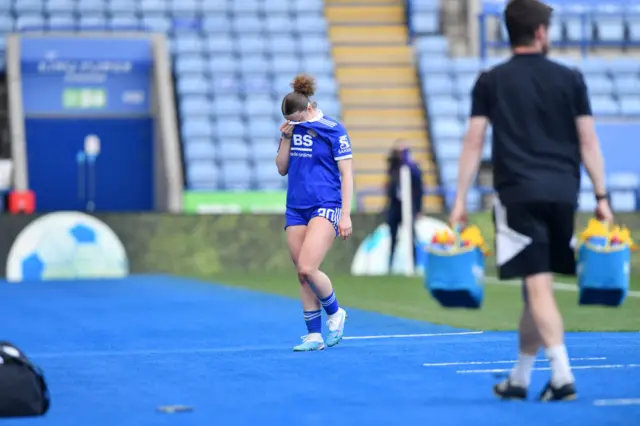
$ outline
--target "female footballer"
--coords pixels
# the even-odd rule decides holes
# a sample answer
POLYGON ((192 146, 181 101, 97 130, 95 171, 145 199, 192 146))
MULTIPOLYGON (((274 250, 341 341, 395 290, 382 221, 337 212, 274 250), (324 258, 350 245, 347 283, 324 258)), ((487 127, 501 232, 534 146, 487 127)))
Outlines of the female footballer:
POLYGON ((308 332, 300 345, 294 347, 294 351, 312 351, 323 350, 325 346, 322 334, 321 308, 328 314, 326 344, 330 347, 337 345, 342 339, 347 315, 344 309, 340 308, 329 277, 318 269, 337 235, 346 240, 352 233, 350 210, 353 189, 352 152, 348 134, 341 123, 324 115, 310 98, 315 92, 315 79, 309 75, 303 74, 296 77, 292 83, 293 91, 284 97, 281 108, 286 121, 280 128, 282 134, 276 161, 278 171, 282 176, 289 175, 287 196, 285 229, 290 253, 297 270, 305 321, 308 332))

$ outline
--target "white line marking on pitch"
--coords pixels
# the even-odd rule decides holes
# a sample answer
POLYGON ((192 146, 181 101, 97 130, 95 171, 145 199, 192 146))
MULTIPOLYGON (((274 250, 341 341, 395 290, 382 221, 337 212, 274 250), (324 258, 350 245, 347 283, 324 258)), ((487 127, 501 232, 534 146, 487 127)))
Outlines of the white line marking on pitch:
MULTIPOLYGON (((495 277, 491 276, 487 276, 485 279, 486 283, 490 284, 512 286, 519 287, 523 284, 519 281, 508 280, 502 281, 495 277)), ((574 284, 565 283, 557 282, 553 285, 555 289, 563 291, 567 291, 578 292, 578 286, 574 284)), ((630 297, 640 297, 640 291, 628 291, 627 295, 630 297)))
POLYGON ((615 406, 636 405, 640 405, 640 398, 623 398, 619 399, 605 399, 595 400, 592 405, 599 406, 615 406))
MULTIPOLYGON (((204 348, 155 349, 137 350, 118 350, 76 351, 34 354, 32 358, 43 358, 88 357, 142 356, 171 355, 176 355, 228 353, 254 351, 279 350, 288 348, 287 344, 280 345, 264 345, 232 347, 204 348)), ((470 332, 462 332, 417 334, 380 335, 360 336, 346 336, 342 338, 345 340, 365 340, 388 339, 415 338, 457 336, 475 335, 479 335, 483 333, 482 331, 474 331, 470 332)))
MULTIPOLYGON (((516 360, 501 360, 499 361, 483 361, 461 362, 432 363, 426 363, 422 365, 425 367, 441 367, 452 366, 475 365, 482 365, 505 364, 511 364, 517 362, 516 360)), ((606 360, 606 357, 583 357, 579 358, 570 358, 570 361, 599 361, 606 360)), ((539 359, 535 362, 548 362, 548 360, 544 359, 539 359)))
MULTIPOLYGON (((640 364, 609 364, 607 365, 601 365, 579 366, 571 366, 572 370, 589 369, 623 369, 640 368, 640 364)), ((473 374, 496 373, 505 373, 511 371, 510 369, 483 369, 479 370, 459 370, 455 373, 462 374, 473 374)), ((548 371, 552 369, 548 367, 540 367, 538 368, 533 368, 534 371, 548 371)))
POLYGON ((463 332, 441 333, 415 334, 406 334, 390 335, 356 336, 347 336, 343 337, 343 340, 362 340, 385 339, 410 338, 429 337, 436 337, 457 336, 474 335, 478 335, 483 333, 483 331, 475 331, 471 332, 463 332))

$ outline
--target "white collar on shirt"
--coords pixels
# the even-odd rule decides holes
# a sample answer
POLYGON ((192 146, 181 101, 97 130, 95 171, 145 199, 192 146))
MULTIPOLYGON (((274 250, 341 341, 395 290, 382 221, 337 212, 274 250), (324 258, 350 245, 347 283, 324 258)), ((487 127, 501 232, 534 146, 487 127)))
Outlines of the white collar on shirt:
POLYGON ((288 123, 293 125, 307 123, 316 122, 322 119, 324 116, 323 112, 321 110, 317 110, 317 115, 313 118, 310 120, 305 121, 301 122, 292 122, 288 123))

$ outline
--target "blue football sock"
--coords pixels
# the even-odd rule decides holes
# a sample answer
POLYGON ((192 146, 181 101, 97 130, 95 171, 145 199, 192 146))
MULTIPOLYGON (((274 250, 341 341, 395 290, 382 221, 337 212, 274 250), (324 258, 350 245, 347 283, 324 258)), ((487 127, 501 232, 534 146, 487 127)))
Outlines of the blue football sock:
POLYGON ((333 291, 332 291, 330 295, 326 298, 322 299, 320 299, 322 305, 327 315, 332 315, 336 313, 338 311, 339 307, 338 301, 333 291))
POLYGON ((314 311, 304 311, 304 318, 307 328, 309 334, 316 333, 321 333, 322 327, 321 310, 314 311))

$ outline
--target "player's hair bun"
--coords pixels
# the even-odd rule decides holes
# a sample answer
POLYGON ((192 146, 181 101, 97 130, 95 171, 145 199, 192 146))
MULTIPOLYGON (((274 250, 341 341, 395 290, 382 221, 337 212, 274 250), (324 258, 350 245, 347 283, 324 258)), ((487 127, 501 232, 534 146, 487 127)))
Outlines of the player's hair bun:
POLYGON ((315 78, 307 74, 301 74, 296 76, 291 85, 295 93, 299 93, 307 97, 310 97, 314 95, 316 88, 316 82, 315 78))

